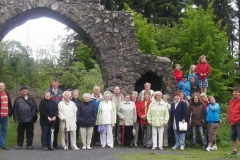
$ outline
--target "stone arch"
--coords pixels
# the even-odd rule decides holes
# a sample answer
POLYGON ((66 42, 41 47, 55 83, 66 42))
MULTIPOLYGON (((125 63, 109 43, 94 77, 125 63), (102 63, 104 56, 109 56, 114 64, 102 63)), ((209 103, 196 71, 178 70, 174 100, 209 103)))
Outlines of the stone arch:
POLYGON ((131 92, 134 90, 136 82, 148 71, 150 71, 157 76, 162 78, 162 87, 167 93, 172 94, 176 89, 176 82, 172 74, 171 62, 168 58, 152 56, 153 55, 142 55, 138 47, 134 26, 132 13, 123 11, 107 11, 102 9, 99 0, 26 0, 28 1, 10 0, 5 1, 0 0, 0 42, 7 33, 15 27, 20 25, 30 19, 38 18, 44 16, 52 18, 63 23, 81 35, 83 41, 93 49, 95 53, 101 69, 104 85, 104 89, 112 91, 115 85, 121 86, 123 93, 131 92))

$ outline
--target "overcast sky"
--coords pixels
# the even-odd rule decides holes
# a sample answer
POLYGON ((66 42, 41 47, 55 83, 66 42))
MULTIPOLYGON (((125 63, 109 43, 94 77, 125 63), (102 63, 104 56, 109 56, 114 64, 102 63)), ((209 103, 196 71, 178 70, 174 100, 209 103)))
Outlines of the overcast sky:
POLYGON ((53 19, 43 17, 43 18, 36 19, 27 21, 27 22, 22 25, 17 27, 9 32, 4 38, 4 40, 13 40, 20 41, 24 46, 28 45, 29 46, 35 51, 39 48, 48 48, 52 45, 54 45, 57 50, 59 49, 58 44, 59 46, 59 41, 57 41, 53 42, 53 39, 57 38, 59 35, 62 36, 66 35, 68 33, 65 29, 67 26, 53 19))

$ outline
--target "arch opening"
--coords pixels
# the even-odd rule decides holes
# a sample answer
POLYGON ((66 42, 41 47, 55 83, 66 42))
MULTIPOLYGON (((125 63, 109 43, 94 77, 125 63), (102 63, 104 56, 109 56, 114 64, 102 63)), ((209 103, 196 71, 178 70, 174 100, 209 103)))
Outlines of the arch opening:
POLYGON ((135 84, 135 91, 140 92, 144 89, 144 84, 147 82, 151 83, 151 89, 155 91, 162 91, 163 89, 163 81, 162 77, 157 76, 156 74, 150 71, 147 72, 143 75, 141 77, 135 84))

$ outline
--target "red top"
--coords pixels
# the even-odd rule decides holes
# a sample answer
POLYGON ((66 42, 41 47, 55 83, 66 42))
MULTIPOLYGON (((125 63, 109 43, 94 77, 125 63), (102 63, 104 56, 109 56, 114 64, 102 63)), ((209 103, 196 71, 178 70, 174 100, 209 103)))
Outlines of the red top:
POLYGON ((138 113, 138 117, 140 117, 140 121, 138 122, 142 125, 148 125, 147 119, 145 119, 141 118, 141 116, 146 115, 147 115, 147 112, 149 108, 149 106, 151 102, 151 100, 148 100, 148 102, 146 106, 145 105, 145 100, 141 101, 140 100, 139 107, 137 113, 138 113))
POLYGON ((178 84, 181 80, 183 76, 183 74, 181 70, 174 70, 174 75, 177 81, 178 84))
POLYGON ((0 112, 1 117, 7 117, 8 115, 9 110, 8 109, 8 97, 5 91, 1 92, 0 94, 1 102, 0 100, 1 104, 0 105, 1 105, 0 112))
POLYGON ((205 80, 203 79, 208 78, 209 73, 210 75, 211 70, 210 65, 206 62, 201 62, 197 64, 196 69, 198 76, 199 80, 205 80), (201 77, 201 74, 206 74, 206 76, 204 76, 202 75, 201 77))
POLYGON ((140 118, 138 115, 138 111, 140 106, 140 101, 136 100, 135 103, 137 115, 137 121, 139 124, 140 118))
POLYGON ((231 125, 235 125, 236 123, 240 122, 240 96, 236 102, 233 97, 232 99, 231 99, 229 104, 228 113, 228 119, 231 125))

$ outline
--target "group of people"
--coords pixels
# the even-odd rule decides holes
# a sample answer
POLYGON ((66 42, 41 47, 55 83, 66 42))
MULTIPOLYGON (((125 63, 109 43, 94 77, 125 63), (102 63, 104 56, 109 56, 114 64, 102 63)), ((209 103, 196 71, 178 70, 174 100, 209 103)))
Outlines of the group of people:
POLYGON ((174 75, 178 84, 179 90, 183 92, 184 94, 185 99, 189 101, 191 97, 195 94, 203 93, 207 93, 208 81, 208 77, 211 71, 210 65, 207 63, 206 56, 202 55, 199 59, 197 65, 193 65, 190 67, 189 74, 188 76, 182 73, 180 64, 176 64, 175 66, 174 75))
MULTIPOLYGON (((196 129, 198 129, 202 143, 202 147, 208 151, 217 150, 216 137, 220 122, 220 106, 212 96, 207 97, 205 93, 199 95, 195 94, 191 97, 187 105, 183 92, 176 92, 173 96, 174 100, 171 106, 168 102, 168 95, 162 95, 162 91, 155 91, 151 90, 151 84, 147 82, 144 85, 144 89, 138 94, 135 90, 130 94, 122 95, 119 85, 115 87, 113 93, 106 91, 101 95, 99 86, 93 86, 93 94, 85 93, 82 95, 83 101, 79 100, 78 90, 68 91, 62 91, 59 87, 59 83, 58 79, 53 79, 51 87, 45 91, 44 96, 39 105, 40 117, 40 123, 42 132, 41 137, 42 151, 58 149, 59 145, 57 139, 60 128, 62 135, 61 146, 66 150, 70 147, 74 150, 78 150, 80 146, 79 139, 79 132, 80 132, 83 150, 87 149, 90 150, 92 141, 95 145, 100 143, 102 148, 108 147, 113 148, 115 143, 121 144, 125 147, 139 146, 139 140, 142 148, 157 149, 163 150, 163 148, 168 146, 168 134, 171 130, 175 137, 175 145, 171 148, 184 150, 185 146, 185 135, 191 126, 192 134, 192 147, 196 148, 196 129), (187 129, 181 126, 187 124, 187 129), (207 132, 207 139, 205 136, 205 129, 207 132)), ((1 82, 0 85, 1 106, 0 111, 1 129, 0 146, 2 149, 9 150, 6 146, 6 137, 8 118, 12 116, 17 125, 17 149, 22 149, 24 141, 24 134, 26 131, 26 145, 27 149, 32 149, 34 130, 34 124, 38 119, 37 113, 38 111, 36 102, 28 93, 28 87, 24 86, 20 87, 21 95, 14 100, 13 108, 10 96, 5 90, 5 84, 1 82)), ((239 98, 240 92, 240 88, 235 88, 233 92, 233 98, 230 102, 228 113, 231 126, 231 137, 234 148, 229 154, 237 154, 237 138, 240 138, 240 102, 239 98)))

